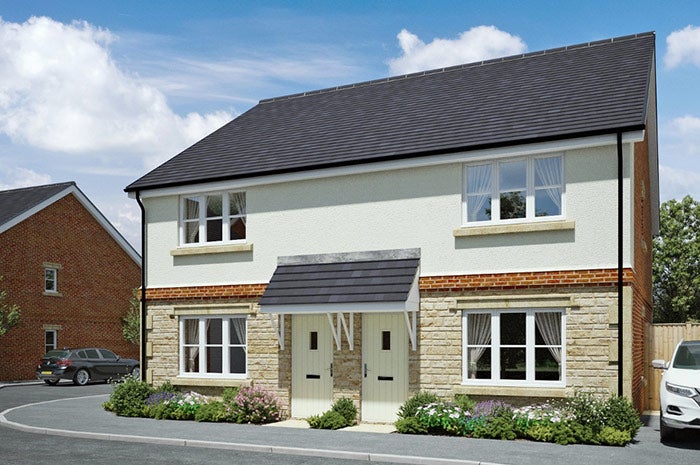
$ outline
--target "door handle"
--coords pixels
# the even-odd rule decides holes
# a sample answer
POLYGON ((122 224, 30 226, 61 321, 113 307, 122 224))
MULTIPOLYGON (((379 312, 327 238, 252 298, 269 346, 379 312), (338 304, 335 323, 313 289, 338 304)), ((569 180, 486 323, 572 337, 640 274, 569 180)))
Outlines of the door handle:
POLYGON ((333 363, 331 363, 330 366, 330 377, 333 377, 333 363))
POLYGON ((366 379, 368 371, 368 370, 366 362, 364 365, 364 376, 366 379))

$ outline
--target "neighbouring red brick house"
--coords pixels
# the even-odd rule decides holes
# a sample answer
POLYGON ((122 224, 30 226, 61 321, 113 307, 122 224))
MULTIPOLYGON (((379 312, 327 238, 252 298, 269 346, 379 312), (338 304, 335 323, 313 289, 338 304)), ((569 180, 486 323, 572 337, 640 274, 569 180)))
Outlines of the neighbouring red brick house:
POLYGON ((21 322, 0 338, 0 381, 33 379, 36 363, 46 351, 53 348, 87 346, 106 347, 125 357, 138 358, 140 349, 124 340, 121 329, 121 319, 127 312, 132 291, 140 285, 141 257, 73 182, 68 182, 0 192, 0 275, 4 277, 0 287, 8 292, 6 303, 20 305, 21 322))

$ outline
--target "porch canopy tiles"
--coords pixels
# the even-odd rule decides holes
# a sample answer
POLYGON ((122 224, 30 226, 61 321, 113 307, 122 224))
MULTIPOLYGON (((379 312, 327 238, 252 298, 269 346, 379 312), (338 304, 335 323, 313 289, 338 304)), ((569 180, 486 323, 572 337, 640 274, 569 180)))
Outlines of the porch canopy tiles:
POLYGON ((278 265, 259 304, 262 313, 269 313, 282 350, 284 346, 283 319, 285 314, 326 314, 333 334, 337 349, 340 350, 342 331, 346 335, 350 350, 353 350, 353 313, 400 312, 404 314, 412 349, 416 351, 416 313, 419 307, 418 279, 419 275, 420 248, 347 253, 278 257, 278 265), (279 321, 275 321, 273 314, 279 315, 279 321), (346 322, 345 313, 349 316, 346 322))

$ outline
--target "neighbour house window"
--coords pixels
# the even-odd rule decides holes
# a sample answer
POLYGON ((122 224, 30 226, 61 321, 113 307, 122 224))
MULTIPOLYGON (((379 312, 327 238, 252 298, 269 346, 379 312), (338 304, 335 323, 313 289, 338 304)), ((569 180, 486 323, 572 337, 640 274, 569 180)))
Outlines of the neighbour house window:
POLYGON ((57 349, 57 330, 45 330, 45 353, 53 350, 57 349))
POLYGON ((245 316, 225 317, 184 317, 180 319, 180 372, 182 376, 246 378, 247 373, 247 321, 245 316))
POLYGON ((45 292, 57 292, 57 268, 45 268, 45 292))
POLYGON ((180 206, 180 243, 184 245, 189 244, 202 244, 222 242, 241 241, 246 240, 246 197, 244 192, 226 192, 224 193, 217 193, 182 196, 180 206))
POLYGON ((464 206, 466 223, 514 221, 556 217, 563 215, 563 198, 564 194, 563 173, 563 156, 549 156, 547 157, 530 157, 516 160, 498 161, 465 165, 465 185, 464 206))
POLYGON ((491 384, 515 386, 539 385, 564 385, 565 350, 565 313, 561 310, 538 309, 510 310, 464 311, 463 316, 463 383, 468 384, 491 384))

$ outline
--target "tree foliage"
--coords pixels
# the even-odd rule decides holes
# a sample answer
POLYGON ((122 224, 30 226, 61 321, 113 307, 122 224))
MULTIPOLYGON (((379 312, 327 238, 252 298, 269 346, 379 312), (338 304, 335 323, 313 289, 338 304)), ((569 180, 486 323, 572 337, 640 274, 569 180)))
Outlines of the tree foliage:
MULTIPOLYGON (((7 293, 4 289, 0 289, 0 337, 7 333, 10 329, 19 323, 20 317, 20 309, 18 305, 6 303, 7 293)), ((4 278, 0 275, 0 282, 4 278)))
POLYGON ((662 203, 660 213, 660 235, 653 240, 653 284, 654 322, 684 322, 688 320, 700 320, 700 202, 696 201, 690 196, 686 196, 680 201, 673 199, 662 203))
POLYGON ((125 339, 129 342, 136 345, 140 344, 141 318, 141 313, 139 295, 139 289, 134 289, 133 294, 129 301, 129 308, 126 315, 122 319, 122 332, 125 339))

